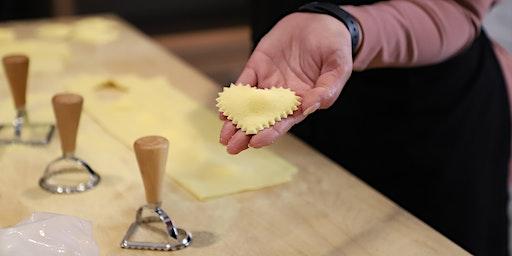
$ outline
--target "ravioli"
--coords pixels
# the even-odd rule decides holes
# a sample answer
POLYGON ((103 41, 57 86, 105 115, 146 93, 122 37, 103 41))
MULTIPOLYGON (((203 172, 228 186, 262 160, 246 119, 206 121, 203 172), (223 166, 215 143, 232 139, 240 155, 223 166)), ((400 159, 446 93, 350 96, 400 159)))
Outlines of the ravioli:
POLYGON ((293 114, 300 104, 300 97, 288 88, 274 87, 267 89, 261 89, 248 85, 236 84, 231 84, 231 86, 224 88, 223 92, 219 93, 217 100, 217 106, 220 111, 240 129, 247 134, 256 134, 260 131, 273 125, 277 122, 293 114))

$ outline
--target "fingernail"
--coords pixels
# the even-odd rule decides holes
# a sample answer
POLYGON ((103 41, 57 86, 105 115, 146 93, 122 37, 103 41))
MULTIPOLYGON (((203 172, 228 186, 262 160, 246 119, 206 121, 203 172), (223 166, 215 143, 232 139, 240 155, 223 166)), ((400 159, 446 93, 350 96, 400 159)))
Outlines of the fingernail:
POLYGON ((304 116, 307 116, 314 112, 320 108, 320 103, 315 103, 315 104, 306 109, 303 113, 304 116))

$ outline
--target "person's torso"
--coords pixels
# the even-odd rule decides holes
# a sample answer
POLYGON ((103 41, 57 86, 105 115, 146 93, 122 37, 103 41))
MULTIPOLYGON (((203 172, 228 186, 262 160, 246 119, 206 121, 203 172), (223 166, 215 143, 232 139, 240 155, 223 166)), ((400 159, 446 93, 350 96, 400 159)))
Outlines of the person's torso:
MULTIPOLYGON (((370 178, 364 170, 374 170, 384 166, 395 166, 398 173, 413 168, 430 169, 434 165, 446 167, 452 160, 478 156, 489 144, 489 134, 509 127, 508 103, 505 90, 504 80, 490 42, 483 30, 470 46, 454 56, 438 64, 428 66, 408 68, 382 68, 353 73, 335 104, 328 109, 319 111, 295 127, 292 132, 334 160, 364 179, 370 178), (475 148, 471 153, 469 148, 475 148)), ((300 6, 310 1, 277 1, 253 1, 253 34, 255 45, 281 18, 294 11, 300 6)), ((371 4, 379 1, 331 1, 338 4, 349 5, 371 4)), ((372 173, 371 179, 379 179, 383 177, 372 173)))

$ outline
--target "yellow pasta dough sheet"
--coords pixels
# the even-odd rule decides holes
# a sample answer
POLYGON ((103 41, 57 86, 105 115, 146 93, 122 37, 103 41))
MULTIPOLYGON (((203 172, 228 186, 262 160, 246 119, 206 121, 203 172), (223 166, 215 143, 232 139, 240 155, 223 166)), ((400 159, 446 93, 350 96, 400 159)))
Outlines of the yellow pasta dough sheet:
POLYGON ((199 199, 206 199, 250 190, 254 190, 283 183, 291 180, 297 168, 267 149, 252 149, 235 156, 229 155, 224 146, 219 143, 219 133, 222 123, 215 114, 170 85, 166 79, 158 77, 144 78, 131 75, 120 75, 113 77, 98 75, 83 75, 69 79, 66 83, 67 89, 85 96, 84 109, 91 116, 110 134, 131 148, 134 141, 141 136, 153 134, 164 136, 170 140, 169 158, 167 171, 170 176, 199 199))
POLYGON ((119 36, 119 31, 116 26, 114 22, 104 18, 92 17, 94 18, 85 18, 78 21, 73 24, 73 31, 72 35, 75 40, 87 43, 94 44, 106 44, 116 40, 119 36))
POLYGON ((15 34, 13 30, 8 28, 0 28, 0 43, 2 42, 11 41, 15 39, 15 34))
MULTIPOLYGON (((30 57, 30 63, 29 72, 53 73, 62 71, 70 56, 71 52, 69 45, 63 42, 52 42, 36 39, 24 39, 20 40, 16 39, 12 40, 0 41, 0 56, 4 56, 10 54, 24 54, 30 57)), ((0 69, 0 73, 4 73, 3 68, 0 69)))
MULTIPOLYGON (((84 43, 99 45, 109 43, 116 40, 119 36, 119 31, 115 22, 104 18, 94 17, 90 18, 85 18, 69 23, 49 23, 39 26, 30 37, 22 39, 17 39, 15 31, 8 28, 0 28, 0 57, 10 54, 24 54, 29 56, 30 60, 30 72, 41 73, 58 73, 64 70, 65 66, 71 55, 71 48, 68 39, 84 43)), ((0 74, 3 74, 4 70, 0 68, 0 74)))
POLYGON ((101 17, 93 17, 89 18, 85 18, 69 23, 50 23, 41 25, 37 30, 37 36, 47 39, 68 40, 68 39, 95 45, 100 45, 109 43, 116 40, 119 36, 119 31, 115 22, 101 17))
POLYGON ((276 87, 261 89, 249 85, 237 84, 239 85, 231 84, 230 87, 226 87, 219 95, 217 99, 217 106, 221 112, 239 128, 247 134, 255 134, 259 131, 268 128, 284 118, 292 114, 296 110, 300 104, 300 98, 294 92, 287 88, 276 87))
POLYGON ((64 39, 70 36, 70 34, 72 30, 72 26, 68 24, 62 23, 49 23, 41 25, 37 29, 37 34, 39 37, 51 39, 64 39))

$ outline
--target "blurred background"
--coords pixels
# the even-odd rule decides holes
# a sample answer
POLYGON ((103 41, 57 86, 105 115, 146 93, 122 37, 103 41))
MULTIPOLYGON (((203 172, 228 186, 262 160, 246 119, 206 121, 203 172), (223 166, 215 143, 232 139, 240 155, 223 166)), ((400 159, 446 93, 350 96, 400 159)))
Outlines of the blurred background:
POLYGON ((0 0, 0 21, 44 18, 60 16, 101 14, 102 13, 113 13, 126 20, 220 84, 225 84, 235 81, 249 54, 251 49, 249 24, 250 20, 250 0, 202 0, 180 1, 158 0, 58 0, 0 0))
MULTIPOLYGON (((59 16, 84 15, 103 13, 115 13, 132 24, 217 82, 222 85, 235 81, 249 55, 252 46, 250 40, 250 0, 198 0, 180 1, 158 0, 11 0, 0 0, 0 20, 10 20, 44 18, 59 16)), ((511 52, 512 50, 512 0, 502 0, 486 18, 484 25, 491 36, 511 52)))

